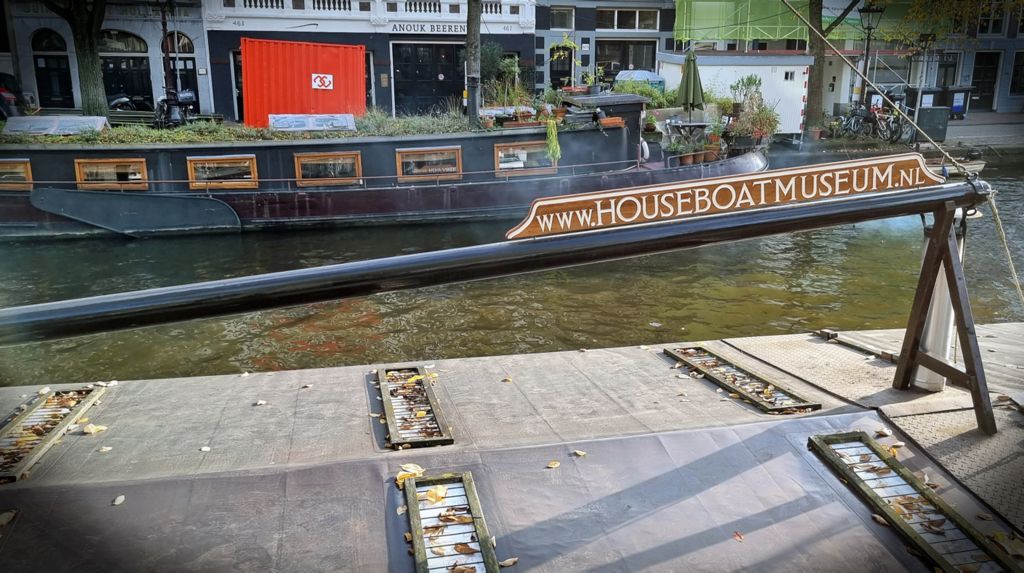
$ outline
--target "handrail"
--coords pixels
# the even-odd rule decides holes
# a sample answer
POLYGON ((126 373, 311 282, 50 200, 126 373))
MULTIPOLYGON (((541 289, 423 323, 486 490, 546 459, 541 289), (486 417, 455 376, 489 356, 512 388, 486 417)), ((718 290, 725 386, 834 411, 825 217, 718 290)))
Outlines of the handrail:
POLYGON ((987 183, 966 181, 907 191, 886 192, 701 217, 693 219, 503 242, 311 268, 9 308, 0 310, 0 345, 45 340, 261 310, 415 288, 493 278, 639 256, 718 243, 898 216, 934 212, 949 206, 972 208, 987 200, 992 190, 987 183))

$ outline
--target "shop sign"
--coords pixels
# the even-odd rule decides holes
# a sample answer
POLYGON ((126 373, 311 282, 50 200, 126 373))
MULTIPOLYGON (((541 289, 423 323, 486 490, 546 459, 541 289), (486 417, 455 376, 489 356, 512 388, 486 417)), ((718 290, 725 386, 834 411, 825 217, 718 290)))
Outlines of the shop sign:
POLYGON ((450 34, 465 35, 467 32, 466 23, 396 23, 391 23, 390 33, 425 34, 450 34))
POLYGON ((942 183, 944 179, 928 171, 921 154, 911 153, 861 160, 822 164, 742 175, 626 189, 537 199, 532 204, 527 219, 506 233, 508 240, 649 223, 688 219, 710 215, 844 198, 864 194, 913 189, 942 183))

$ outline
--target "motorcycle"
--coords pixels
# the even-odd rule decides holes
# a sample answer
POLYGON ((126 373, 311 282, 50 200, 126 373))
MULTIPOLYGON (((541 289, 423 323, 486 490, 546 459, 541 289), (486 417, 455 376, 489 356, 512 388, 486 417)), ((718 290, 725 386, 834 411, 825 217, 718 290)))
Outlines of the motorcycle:
POLYGON ((172 90, 167 90, 167 94, 158 100, 155 120, 156 126, 161 128, 182 126, 192 121, 192 107, 196 102, 196 96, 194 91, 190 89, 183 89, 179 92, 172 90))

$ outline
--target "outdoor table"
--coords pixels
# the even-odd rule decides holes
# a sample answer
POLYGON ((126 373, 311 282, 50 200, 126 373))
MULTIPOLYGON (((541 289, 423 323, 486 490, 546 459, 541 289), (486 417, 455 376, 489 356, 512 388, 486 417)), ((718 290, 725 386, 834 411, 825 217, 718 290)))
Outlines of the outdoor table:
POLYGON ((704 122, 699 122, 685 121, 675 118, 670 118, 665 121, 665 125, 672 131, 673 130, 678 134, 683 136, 689 141, 693 141, 696 135, 701 134, 710 123, 704 122))

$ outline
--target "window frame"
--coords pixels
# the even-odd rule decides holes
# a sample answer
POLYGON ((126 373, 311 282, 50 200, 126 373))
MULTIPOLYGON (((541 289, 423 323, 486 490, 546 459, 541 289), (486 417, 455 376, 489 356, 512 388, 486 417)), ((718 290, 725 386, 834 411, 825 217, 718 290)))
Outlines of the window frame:
POLYGON ((339 151, 337 152, 321 152, 299 153, 293 154, 295 170, 295 181, 297 187, 305 187, 362 184, 361 151, 339 151), (303 160, 329 158, 339 158, 355 157, 355 177, 329 178, 316 179, 312 178, 303 178, 302 173, 302 166, 303 160))
POLYGON ((569 11, 569 27, 555 27, 554 25, 550 26, 550 30, 564 31, 575 30, 575 8, 572 6, 552 6, 550 9, 552 13, 549 20, 553 23, 553 15, 554 11, 569 11))
POLYGON ((1013 63, 1011 64, 1010 79, 1010 83, 1008 87, 1008 92, 1010 96, 1017 96, 1024 95, 1024 56, 1024 50, 1015 50, 1013 63), (1018 58, 1022 59, 1021 73, 1022 77, 1021 82, 1021 91, 1013 91, 1017 69, 1016 65, 1018 58))
POLYGON ((26 181, 22 182, 0 182, 0 190, 31 191, 33 187, 34 182, 31 169, 31 160, 26 158, 0 158, 0 164, 24 164, 26 181))
POLYGON ((186 157, 189 182, 189 188, 193 190, 226 189, 258 189, 259 183, 256 158, 255 154, 241 154, 237 155, 211 156, 196 156, 186 157), (216 181, 197 181, 195 175, 195 167, 197 163, 223 163, 234 162, 242 159, 247 160, 251 167, 251 180, 240 179, 216 181))
POLYGON ((456 146, 444 146, 417 148, 401 148, 395 149, 396 171, 398 182, 430 180, 461 180, 463 177, 462 149, 460 144, 456 146), (402 171, 402 166, 403 156, 408 155, 435 153, 442 151, 454 151, 456 160, 456 172, 452 173, 412 175, 404 175, 402 171))
POLYGON ((145 191, 149 189, 148 174, 148 167, 145 158, 121 158, 75 159, 75 175, 77 188, 81 190, 122 190, 145 191), (92 182, 84 181, 84 168, 89 164, 118 164, 121 163, 141 163, 141 181, 123 183, 115 181, 105 182, 92 182))
POLYGON ((1007 11, 1003 9, 1003 4, 997 0, 990 3, 987 11, 983 10, 979 15, 977 25, 977 36, 992 36, 994 37, 1003 36, 1007 34, 1008 15, 1007 11), (985 32, 981 32, 981 21, 987 20, 991 29, 991 23, 997 20, 1000 22, 1000 30, 994 32, 990 30, 985 32))
POLYGON ((500 166, 500 153, 502 149, 516 148, 527 146, 539 146, 546 154, 546 148, 547 142, 543 140, 533 140, 505 143, 495 143, 493 147, 494 149, 494 172, 496 177, 512 177, 545 174, 554 174, 558 172, 558 160, 551 159, 552 165, 549 167, 525 168, 510 168, 502 169, 500 166))
POLYGON ((654 31, 656 32, 660 30, 660 15, 661 10, 656 8, 625 8, 621 9, 615 8, 596 8, 595 15, 595 22, 597 21, 596 12, 613 12, 613 28, 599 28, 595 27, 596 31, 626 31, 649 32, 654 31), (630 11, 635 12, 635 27, 631 28, 622 28, 618 27, 619 16, 618 12, 630 11), (653 28, 640 28, 640 12, 655 12, 655 22, 653 28))

